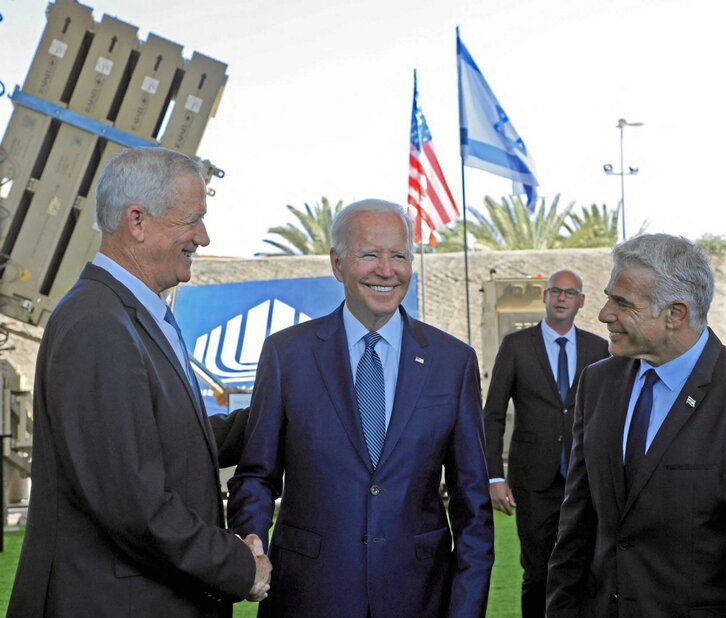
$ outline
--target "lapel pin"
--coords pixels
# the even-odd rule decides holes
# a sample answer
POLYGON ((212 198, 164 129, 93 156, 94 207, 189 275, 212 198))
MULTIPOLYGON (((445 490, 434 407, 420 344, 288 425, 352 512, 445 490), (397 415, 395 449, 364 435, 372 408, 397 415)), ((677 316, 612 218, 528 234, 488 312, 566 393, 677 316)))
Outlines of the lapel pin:
POLYGON ((425 361, 424 360, 422 357, 416 356, 415 359, 416 362, 422 364, 424 364, 425 361))
POLYGON ((695 408, 696 401, 692 396, 688 396, 686 402, 690 407, 695 408))

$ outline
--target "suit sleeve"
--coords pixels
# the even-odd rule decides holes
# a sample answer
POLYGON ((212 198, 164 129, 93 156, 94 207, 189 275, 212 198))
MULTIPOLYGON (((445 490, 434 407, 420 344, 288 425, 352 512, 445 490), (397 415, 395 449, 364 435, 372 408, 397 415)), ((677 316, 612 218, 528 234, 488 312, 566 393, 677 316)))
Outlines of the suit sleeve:
POLYGON ((492 373, 484 410, 484 420, 488 469, 491 478, 505 478, 503 459, 503 442, 505 430, 507 409, 515 383, 515 367, 513 346, 509 337, 505 337, 496 357, 492 373))
POLYGON ((470 351, 460 386, 458 415, 445 462, 445 476, 450 498, 449 503, 449 512, 454 539, 453 572, 448 615, 452 617, 485 616, 493 558, 493 523, 486 463, 482 414, 480 380, 476 355, 470 351))
POLYGON ((258 367, 242 457, 233 477, 228 483, 229 495, 227 511, 229 526, 242 537, 252 533, 256 533, 267 547, 268 534, 272 521, 275 500, 281 495, 282 489, 284 466, 285 417, 279 360, 272 340, 268 338, 263 346, 258 367))
POLYGON ((217 414, 209 417, 210 424, 214 435, 218 453, 219 467, 223 468, 238 465, 241 456, 246 426, 249 415, 249 408, 235 410, 228 414, 217 414))
MULTIPOLYGON (((156 406, 160 400, 169 404, 178 398, 181 414, 188 398, 176 383, 170 383, 161 368, 154 365, 135 328, 118 316, 100 313, 70 325, 55 328, 44 364, 44 383, 51 386, 41 395, 46 399, 59 466, 78 504, 106 532, 119 555, 158 577, 174 581, 176 585, 197 588, 217 597, 239 600, 245 597, 254 581, 255 562, 248 548, 227 531, 207 523, 185 504, 184 497, 169 488, 160 432, 176 428, 159 426, 156 406)), ((200 472, 184 469, 175 471, 179 478, 200 472)), ((181 441, 188 438, 185 431, 179 433, 181 441)), ((194 447, 200 443, 190 439, 194 447)))
POLYGON ((596 512, 593 507, 583 445, 585 424, 587 412, 584 403, 588 387, 588 368, 584 369, 580 379, 573 422, 573 444, 566 484, 564 501, 561 509, 557 542, 550 558, 547 585, 547 617, 574 618, 581 615, 581 604, 594 551, 597 526, 596 512))

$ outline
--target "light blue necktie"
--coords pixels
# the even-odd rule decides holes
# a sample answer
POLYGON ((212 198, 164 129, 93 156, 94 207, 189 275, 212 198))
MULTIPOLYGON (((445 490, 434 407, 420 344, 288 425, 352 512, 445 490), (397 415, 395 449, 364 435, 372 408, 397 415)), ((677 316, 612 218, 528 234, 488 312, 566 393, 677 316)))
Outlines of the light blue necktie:
POLYGON ((375 349, 375 345, 382 338, 377 332, 369 332, 364 338, 365 350, 357 366, 355 382, 356 396, 365 439, 371 462, 375 470, 384 444, 386 430, 385 425, 385 393, 383 367, 380 359, 375 349))
POLYGON ((167 306, 166 312, 163 320, 173 326, 177 334, 180 346, 181 347, 184 359, 184 368, 188 381, 197 400, 197 402, 200 412, 204 410, 196 378, 192 369, 186 346, 181 330, 169 306, 167 306))
MULTIPOLYGON (((559 337, 555 341, 559 344, 560 348, 558 360, 558 366, 557 383, 563 404, 564 404, 570 387, 568 365, 568 359, 566 350, 567 338, 563 337, 559 337)), ((560 472, 563 477, 567 476, 568 459, 563 442, 560 465, 560 472)))

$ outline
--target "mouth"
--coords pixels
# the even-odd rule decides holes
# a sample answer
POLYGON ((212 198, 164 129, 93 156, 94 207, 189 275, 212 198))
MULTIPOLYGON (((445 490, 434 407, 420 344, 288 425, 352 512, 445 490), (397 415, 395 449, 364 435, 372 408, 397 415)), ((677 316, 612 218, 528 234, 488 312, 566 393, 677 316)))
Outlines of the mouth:
POLYGON ((192 251, 188 250, 182 250, 182 255, 187 258, 191 260, 196 254, 195 250, 192 251))
POLYGON ((375 285, 371 284, 366 284, 369 289, 371 289, 376 292, 385 293, 391 292, 394 288, 394 286, 375 285))

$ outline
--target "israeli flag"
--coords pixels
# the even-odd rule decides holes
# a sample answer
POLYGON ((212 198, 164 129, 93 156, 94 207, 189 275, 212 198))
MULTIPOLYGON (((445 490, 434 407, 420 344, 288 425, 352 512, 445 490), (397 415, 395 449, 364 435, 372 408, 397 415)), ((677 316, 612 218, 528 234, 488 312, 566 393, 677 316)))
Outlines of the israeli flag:
POLYGON ((513 126, 478 67, 459 37, 457 27, 457 55, 461 157, 464 165, 477 168, 511 179, 513 183, 513 194, 527 193, 527 209, 532 213, 536 204, 538 183, 535 176, 534 164, 523 141, 513 126))

